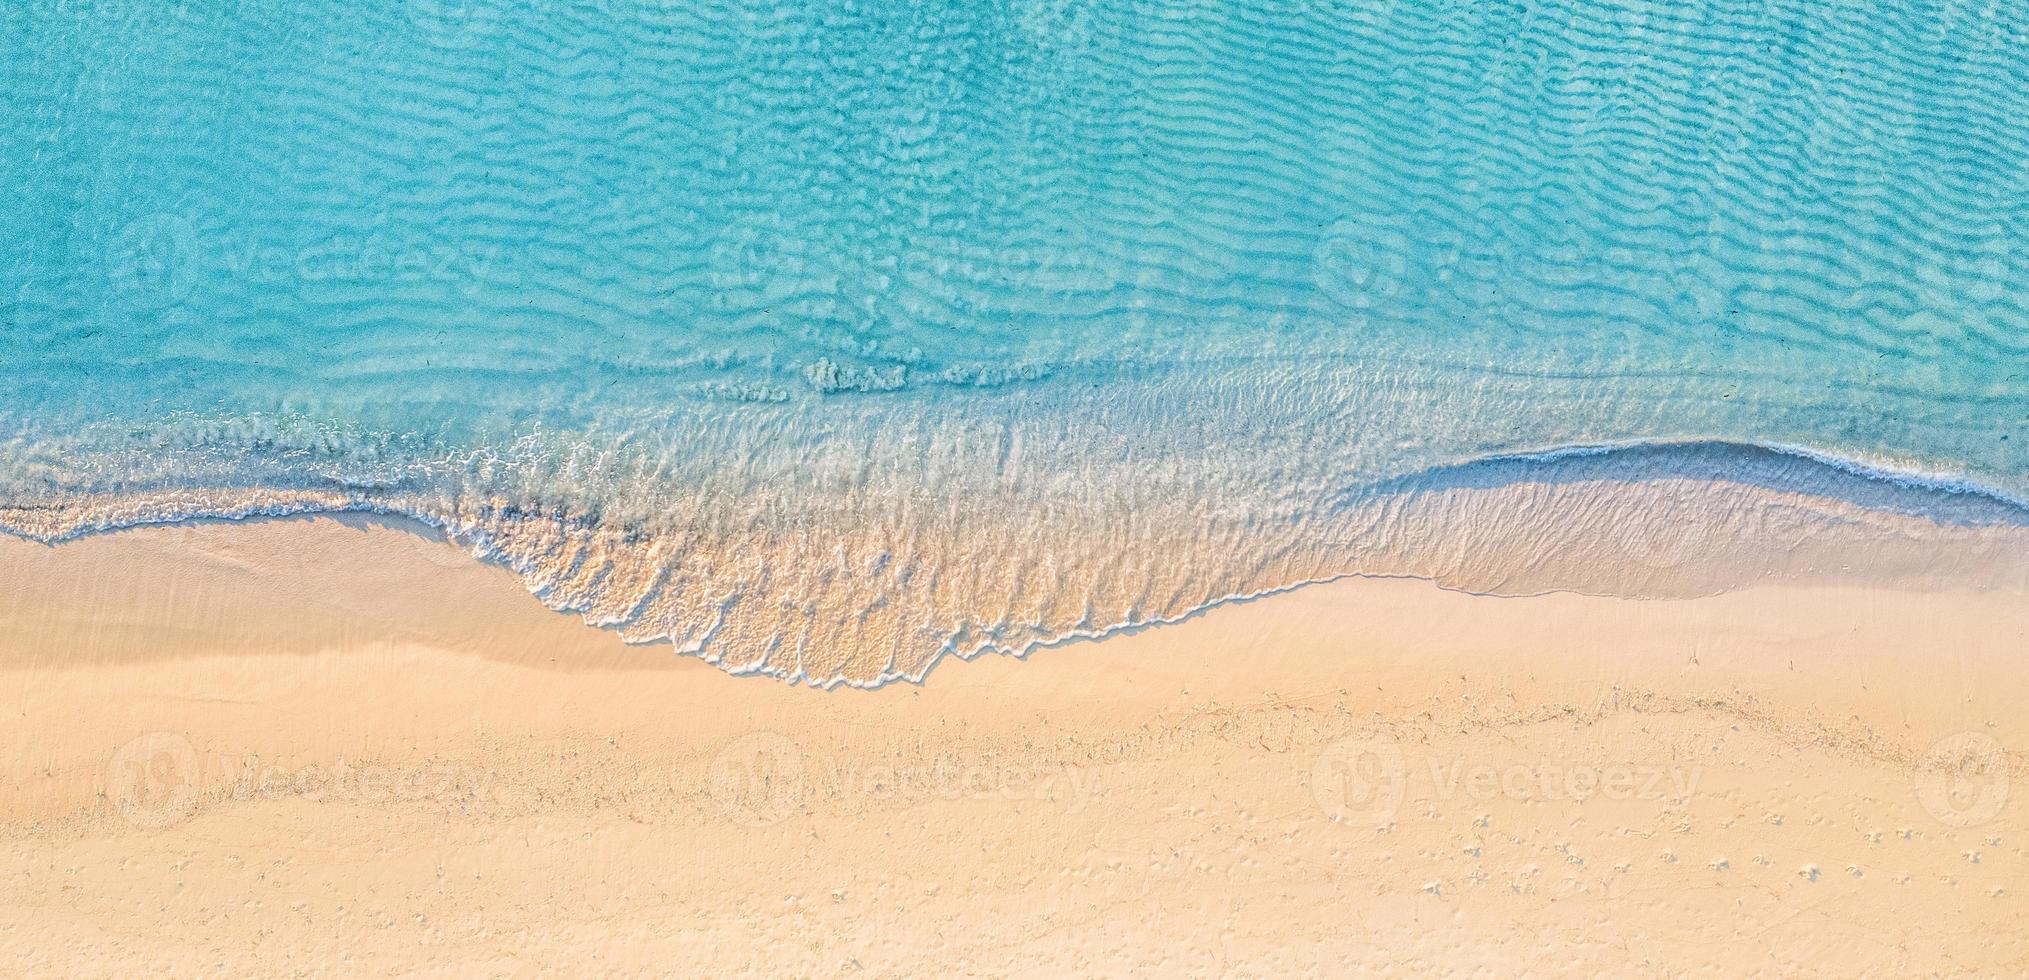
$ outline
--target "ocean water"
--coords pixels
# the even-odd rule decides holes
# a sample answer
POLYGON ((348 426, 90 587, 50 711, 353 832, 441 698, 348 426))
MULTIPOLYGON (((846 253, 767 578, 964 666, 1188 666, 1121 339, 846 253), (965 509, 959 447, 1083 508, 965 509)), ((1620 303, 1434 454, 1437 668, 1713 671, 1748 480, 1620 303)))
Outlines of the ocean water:
MULTIPOLYGON (((1537 487, 1584 479, 1652 489, 1686 475, 1850 502, 1815 514, 1827 531, 1880 512, 1943 529, 2029 525, 2029 6, 2000 0, 1509 0, 854 0, 217 0, 20 0, 0 10, 0 434, 0 528, 46 540, 149 521, 341 509, 412 514, 518 573, 553 608, 747 672, 855 686, 922 676, 937 659, 1175 618, 1219 600, 1346 574, 1430 568, 1468 513, 1429 505, 1472 487, 1537 487)), ((1528 543, 1580 527, 1631 544, 1596 561, 1657 564, 1650 538, 1614 536, 1656 510, 1559 502, 1473 516, 1525 530, 1469 562, 1480 569, 1534 562, 1528 543)), ((1660 563, 1695 562, 1706 539, 1676 539, 1660 563)), ((1816 532, 1806 519, 1766 548, 1795 548, 1816 532)))

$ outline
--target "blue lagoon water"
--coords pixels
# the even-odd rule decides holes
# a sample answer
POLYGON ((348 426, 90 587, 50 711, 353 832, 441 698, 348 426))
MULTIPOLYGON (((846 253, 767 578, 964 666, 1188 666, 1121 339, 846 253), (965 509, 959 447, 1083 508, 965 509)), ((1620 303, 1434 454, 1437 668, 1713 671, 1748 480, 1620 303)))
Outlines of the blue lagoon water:
POLYGON ((0 433, 0 527, 46 540, 147 521, 324 510, 372 510, 418 516, 520 573, 544 600, 641 641, 668 640, 735 670, 854 685, 921 675, 941 652, 1004 648, 1177 616, 1223 598, 1366 570, 1424 519, 1382 501, 1471 480, 1540 481, 1599 458, 1558 449, 1626 445, 1611 474, 1767 472, 1852 497, 1934 498, 1937 521, 2020 522, 2029 456, 2029 7, 2003 0, 1540 0, 1015 0, 1011 2, 587 0, 21 0, 0 11, 0 433))

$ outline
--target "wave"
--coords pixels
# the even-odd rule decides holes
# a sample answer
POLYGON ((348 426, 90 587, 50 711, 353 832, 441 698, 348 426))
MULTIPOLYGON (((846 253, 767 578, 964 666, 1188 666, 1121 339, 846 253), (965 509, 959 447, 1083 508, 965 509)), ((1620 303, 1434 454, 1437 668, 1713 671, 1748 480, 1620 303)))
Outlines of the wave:
MULTIPOLYGON (((511 568, 550 607, 623 634, 632 644, 667 643, 737 674, 760 674, 821 687, 871 687, 924 680, 939 661, 991 653, 1013 655, 1178 622, 1217 607, 1349 577, 1419 578, 1480 595, 1521 595, 1563 591, 1655 598, 1707 594, 1767 580, 1892 582, 1915 587, 2029 587, 2029 507, 2010 494, 1958 480, 1900 471, 1807 450, 1718 440, 1666 440, 1503 453, 1427 469, 1342 492, 1318 508, 1302 534, 1329 545, 1289 574, 1101 619, 1089 604, 1077 618, 1048 622, 950 606, 944 621, 972 621, 961 628, 916 630, 913 651, 885 651, 884 669, 856 673, 869 659, 847 655, 827 674, 784 646, 825 615, 755 623, 736 592, 679 625, 655 618, 657 600, 685 565, 659 535, 536 510, 503 508, 485 522, 374 494, 264 490, 100 504, 95 512, 70 502, 0 509, 0 529, 50 542, 144 524, 362 511, 412 518, 439 529, 473 556, 511 568), (32 527, 68 510, 63 531, 38 533, 32 527)), ((843 612, 845 618, 905 597, 896 593, 843 612)), ((1122 556, 1131 562, 1168 563, 1176 554, 1122 556)))
POLYGON ((1859 461, 1803 447, 1722 440, 1683 440, 1675 439, 1567 446, 1520 453, 1504 453, 1430 469, 1374 485, 1363 493, 1383 494, 1467 487, 1481 489, 1524 482, 1579 482, 1604 480, 1671 479, 1737 483, 1779 493, 1794 493, 1845 500, 1863 508, 1967 526, 2017 523, 2029 517, 2029 500, 1964 478, 1859 461))
POLYGON ((2029 6, 1738 0, 1548 0, 1538 3, 1127 0, 434 2, 92 6, 29 0, 0 13, 0 144, 11 205, 0 221, 0 525, 44 539, 190 515, 358 509, 414 515, 516 572, 544 602, 641 642, 668 642, 728 668, 829 685, 921 677, 944 651, 1001 650, 1180 616, 1226 598, 1347 573, 1412 574, 1479 591, 1568 588, 1666 596, 1861 564, 1892 580, 1998 582, 2018 565, 2002 500, 2029 500, 2029 377, 2021 373, 2029 262, 2029 6))

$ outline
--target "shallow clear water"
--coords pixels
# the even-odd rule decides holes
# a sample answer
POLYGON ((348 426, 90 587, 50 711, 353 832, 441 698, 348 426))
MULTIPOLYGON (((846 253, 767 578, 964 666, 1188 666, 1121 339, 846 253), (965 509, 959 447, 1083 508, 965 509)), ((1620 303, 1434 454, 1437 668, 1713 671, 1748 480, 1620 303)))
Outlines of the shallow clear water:
POLYGON ((421 515, 523 573, 544 599, 645 640, 666 637, 735 668, 853 684, 919 674, 941 650, 1009 645, 1176 615, 1214 600, 1363 568, 1370 544, 1412 531, 1350 504, 1480 458, 1572 446, 1681 440, 1782 446, 2023 496, 2029 480, 2029 9, 1992 2, 1433 2, 1429 0, 1060 0, 984 4, 465 0, 115 2, 25 0, 0 11, 0 305, 1 523, 39 537, 184 516, 345 507, 421 515))

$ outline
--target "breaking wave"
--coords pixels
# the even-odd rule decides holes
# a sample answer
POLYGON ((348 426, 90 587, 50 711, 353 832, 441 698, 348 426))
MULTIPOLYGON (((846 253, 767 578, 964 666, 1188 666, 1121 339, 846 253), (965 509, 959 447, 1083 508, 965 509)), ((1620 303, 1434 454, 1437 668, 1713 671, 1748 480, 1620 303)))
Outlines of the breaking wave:
POLYGON ((976 2, 385 0, 143 4, 26 0, 0 9, 0 242, 0 527, 44 539, 186 517, 358 509, 413 515, 516 571, 543 601, 640 642, 669 642, 730 669, 833 685, 920 677, 936 659, 1173 619, 1221 600, 1345 574, 1421 574, 1463 589, 1673 595, 1862 566, 1894 580, 2005 584, 2021 563, 2015 503, 2029 493, 2029 102, 2029 7, 2001 2, 1265 0, 1028 0, 976 2))

